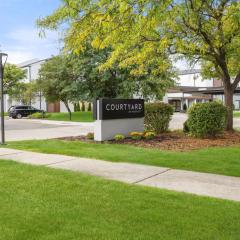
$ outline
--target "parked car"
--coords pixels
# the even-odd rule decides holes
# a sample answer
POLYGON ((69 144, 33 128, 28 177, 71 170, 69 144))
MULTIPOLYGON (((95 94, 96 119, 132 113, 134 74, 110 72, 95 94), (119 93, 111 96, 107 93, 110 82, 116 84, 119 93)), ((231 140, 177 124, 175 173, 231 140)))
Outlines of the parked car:
POLYGON ((14 119, 21 119, 22 117, 26 117, 34 113, 44 113, 44 111, 39 109, 37 109, 29 105, 18 105, 14 106, 11 106, 8 111, 8 115, 14 119))

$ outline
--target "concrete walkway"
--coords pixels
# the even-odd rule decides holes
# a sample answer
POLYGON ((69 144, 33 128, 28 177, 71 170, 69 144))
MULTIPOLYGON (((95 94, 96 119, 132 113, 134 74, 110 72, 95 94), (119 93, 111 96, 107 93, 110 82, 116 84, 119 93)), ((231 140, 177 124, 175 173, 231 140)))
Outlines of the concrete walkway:
POLYGON ((132 184, 142 185, 184 192, 230 200, 240 201, 240 178, 211 174, 202 173, 187 171, 177 170, 166 168, 126 163, 116 163, 98 160, 51 154, 46 154, 30 152, 4 148, 0 148, 0 159, 11 160, 27 164, 40 165, 58 169, 63 169, 87 173, 93 175, 100 176, 109 179, 116 180, 132 184))

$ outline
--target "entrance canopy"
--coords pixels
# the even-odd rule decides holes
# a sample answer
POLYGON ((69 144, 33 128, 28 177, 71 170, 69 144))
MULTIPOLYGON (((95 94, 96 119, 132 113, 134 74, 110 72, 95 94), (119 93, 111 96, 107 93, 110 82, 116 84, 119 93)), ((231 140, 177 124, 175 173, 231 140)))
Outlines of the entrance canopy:
MULTIPOLYGON (((182 86, 184 87, 177 87, 169 90, 168 92, 171 93, 175 93, 179 92, 192 94, 195 93, 211 95, 223 95, 224 93, 224 88, 222 87, 186 87, 182 86)), ((234 93, 240 93, 240 87, 236 88, 238 89, 235 89, 234 93)))

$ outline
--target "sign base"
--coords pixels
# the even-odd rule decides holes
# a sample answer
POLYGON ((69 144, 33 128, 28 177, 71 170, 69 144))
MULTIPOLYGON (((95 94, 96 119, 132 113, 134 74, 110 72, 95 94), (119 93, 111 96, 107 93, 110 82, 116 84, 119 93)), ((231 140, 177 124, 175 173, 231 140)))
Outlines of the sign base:
POLYGON ((144 130, 144 118, 124 118, 126 119, 121 119, 101 120, 97 120, 95 121, 94 130, 94 140, 97 141, 102 141, 115 139, 114 138, 116 134, 121 134, 125 136, 129 136, 129 133, 135 131, 139 132, 143 132, 144 130))

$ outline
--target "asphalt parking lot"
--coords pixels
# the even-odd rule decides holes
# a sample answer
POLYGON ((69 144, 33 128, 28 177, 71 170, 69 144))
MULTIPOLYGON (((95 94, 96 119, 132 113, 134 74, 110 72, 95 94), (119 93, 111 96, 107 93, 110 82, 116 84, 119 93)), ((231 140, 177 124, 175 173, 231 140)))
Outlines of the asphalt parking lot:
POLYGON ((39 129, 52 128, 56 128, 61 127, 60 125, 52 124, 44 124, 40 122, 37 122, 26 119, 5 119, 5 129, 8 130, 22 130, 39 129))
MULTIPOLYGON (((41 120, 19 119, 13 119, 5 118, 6 141, 30 140, 31 139, 49 139, 63 137, 74 136, 85 135, 90 132, 94 132, 94 123, 78 123, 64 122, 41 120)), ((182 129, 183 125, 187 118, 187 115, 182 113, 175 113, 172 118, 170 125, 170 129, 174 130, 177 129, 182 129)), ((234 118, 234 128, 240 128, 240 118, 234 118)))
POLYGON ((30 140, 31 139, 49 139, 62 137, 73 136, 85 135, 89 132, 93 132, 93 123, 74 123, 64 122, 50 121, 42 120, 20 119, 13 119, 5 118, 5 129, 6 141, 30 140))

